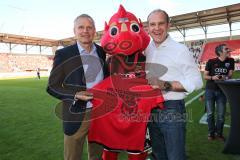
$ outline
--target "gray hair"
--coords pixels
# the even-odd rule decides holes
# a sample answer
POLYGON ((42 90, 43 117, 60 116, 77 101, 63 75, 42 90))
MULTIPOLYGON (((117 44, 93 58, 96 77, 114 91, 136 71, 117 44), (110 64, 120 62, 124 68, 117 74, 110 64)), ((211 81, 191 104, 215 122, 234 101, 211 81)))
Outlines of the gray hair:
POLYGON ((149 18, 152 14, 157 13, 163 13, 165 16, 167 23, 170 23, 170 18, 166 11, 165 11, 161 9, 156 9, 151 12, 150 13, 147 18, 147 22, 149 23, 149 18))
POLYGON ((95 29, 95 23, 92 17, 87 14, 83 14, 79 15, 79 16, 75 18, 74 22, 74 26, 75 25, 77 21, 81 18, 88 18, 92 23, 95 29))

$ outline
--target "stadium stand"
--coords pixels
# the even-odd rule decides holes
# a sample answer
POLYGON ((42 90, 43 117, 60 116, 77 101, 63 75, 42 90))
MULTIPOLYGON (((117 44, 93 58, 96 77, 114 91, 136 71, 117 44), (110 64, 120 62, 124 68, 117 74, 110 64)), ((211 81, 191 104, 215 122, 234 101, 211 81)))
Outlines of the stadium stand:
POLYGON ((226 40, 224 41, 220 41, 210 42, 206 44, 203 50, 203 53, 201 57, 201 61, 204 62, 211 58, 217 57, 216 56, 215 51, 215 47, 220 44, 225 44, 232 50, 230 54, 230 56, 234 58, 235 59, 239 59, 240 57, 240 48, 239 43, 240 45, 240 40, 226 40))
POLYGON ((189 51, 194 55, 192 55, 194 59, 197 64, 200 64, 200 58, 202 51, 203 46, 205 42, 203 41, 205 40, 197 40, 195 41, 190 41, 185 43, 186 45, 189 49, 189 51))
POLYGON ((214 41, 206 43, 202 49, 202 53, 199 60, 200 60, 200 68, 202 71, 205 67, 207 61, 212 58, 216 57, 215 51, 215 47, 220 44, 226 44, 230 49, 231 50, 230 55, 235 61, 235 70, 240 70, 240 44, 240 39, 232 40, 224 40, 224 38, 220 39, 216 40, 218 41, 214 41))
POLYGON ((1 73, 12 72, 17 72, 36 71, 37 68, 40 68, 41 71, 47 71, 51 69, 53 56, 41 55, 33 55, 19 54, 15 54, 1 53, 0 56, 0 71, 1 73))

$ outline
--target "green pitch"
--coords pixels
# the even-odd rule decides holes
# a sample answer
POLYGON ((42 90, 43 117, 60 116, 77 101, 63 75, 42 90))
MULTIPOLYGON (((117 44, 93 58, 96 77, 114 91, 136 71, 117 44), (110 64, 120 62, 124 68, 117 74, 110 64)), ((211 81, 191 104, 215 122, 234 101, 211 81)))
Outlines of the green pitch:
MULTIPOLYGON (((63 159, 63 137, 61 121, 55 116, 54 107, 58 101, 47 94, 45 90, 47 82, 47 78, 43 78, 39 80, 32 78, 27 79, 7 80, 0 80, 0 160, 59 160, 63 159)), ((198 100, 196 100, 187 107, 187 111, 189 116, 187 128, 187 152, 188 160, 240 160, 240 156, 239 156, 221 154, 224 144, 218 141, 208 142, 207 137, 207 125, 199 124, 199 120, 202 116, 204 112, 204 104, 198 100)), ((85 146, 84 155, 84 160, 87 160, 87 151, 85 146)), ((201 91, 191 94, 187 101, 196 95, 201 91)), ((126 155, 122 154, 120 159, 123 160, 127 159, 126 155)), ((224 131, 227 136, 229 129, 225 127, 224 131)), ((240 73, 236 75, 239 77, 240 73)))

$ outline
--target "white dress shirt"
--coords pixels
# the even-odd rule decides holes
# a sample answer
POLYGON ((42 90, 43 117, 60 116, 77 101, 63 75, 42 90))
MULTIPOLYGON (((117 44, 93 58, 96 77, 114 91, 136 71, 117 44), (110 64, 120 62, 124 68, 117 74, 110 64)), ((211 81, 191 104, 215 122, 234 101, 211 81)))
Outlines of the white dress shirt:
MULTIPOLYGON (((80 44, 77 42, 78 49, 82 60, 84 72, 85 79, 86 81, 86 85, 87 89, 91 88, 97 84, 104 79, 104 76, 102 66, 99 58, 97 52, 95 45, 92 46, 92 49, 89 54, 84 48, 82 48, 80 44)), ((92 103, 91 102, 87 102, 87 108, 91 108, 92 107, 92 103)))
POLYGON ((151 41, 149 45, 145 51, 146 59, 146 63, 153 63, 160 64, 164 66, 168 69, 166 73, 162 76, 157 78, 161 79, 159 80, 170 81, 177 81, 181 83, 184 88, 187 92, 176 92, 172 91, 166 92, 162 92, 165 100, 179 100, 184 99, 184 98, 187 94, 192 92, 195 90, 200 89, 203 85, 203 84, 200 72, 192 56, 192 55, 186 46, 175 41, 168 35, 167 39, 161 44, 157 48, 153 41, 151 41))

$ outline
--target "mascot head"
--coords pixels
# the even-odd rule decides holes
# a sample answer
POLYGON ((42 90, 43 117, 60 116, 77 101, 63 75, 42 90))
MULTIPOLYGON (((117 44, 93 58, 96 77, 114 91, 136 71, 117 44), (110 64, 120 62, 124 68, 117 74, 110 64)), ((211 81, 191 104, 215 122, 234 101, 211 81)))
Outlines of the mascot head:
POLYGON ((146 32, 144 31, 143 26, 140 20, 137 19, 134 14, 131 13, 126 11, 122 5, 120 5, 118 12, 113 15, 110 20, 108 24, 105 21, 105 26, 104 33, 101 39, 101 44, 105 51, 108 53, 112 55, 117 54, 129 55, 134 54, 134 53, 143 51, 147 46, 149 44, 150 38, 146 32))

